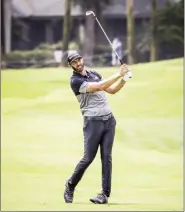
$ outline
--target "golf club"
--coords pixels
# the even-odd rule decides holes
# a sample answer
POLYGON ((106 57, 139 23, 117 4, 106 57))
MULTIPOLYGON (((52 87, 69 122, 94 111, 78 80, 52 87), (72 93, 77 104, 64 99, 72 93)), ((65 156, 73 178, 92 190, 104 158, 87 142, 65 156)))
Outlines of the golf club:
MULTIPOLYGON (((93 15, 98 24, 103 32, 108 41, 111 46, 111 47, 115 53, 119 60, 122 65, 123 63, 123 62, 114 48, 113 45, 107 35, 100 23, 93 11, 86 11, 86 16, 93 15)), ((130 79, 132 76, 132 75, 130 71, 128 73, 130 79)))

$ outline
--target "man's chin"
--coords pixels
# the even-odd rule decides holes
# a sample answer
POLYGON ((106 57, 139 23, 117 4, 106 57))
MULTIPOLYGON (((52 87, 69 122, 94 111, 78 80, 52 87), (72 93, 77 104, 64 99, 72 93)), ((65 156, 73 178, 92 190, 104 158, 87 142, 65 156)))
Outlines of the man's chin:
POLYGON ((84 65, 83 65, 78 68, 76 68, 72 67, 74 71, 78 73, 82 73, 84 69, 84 65))
POLYGON ((83 69, 79 69, 78 71, 79 73, 83 72, 83 69))

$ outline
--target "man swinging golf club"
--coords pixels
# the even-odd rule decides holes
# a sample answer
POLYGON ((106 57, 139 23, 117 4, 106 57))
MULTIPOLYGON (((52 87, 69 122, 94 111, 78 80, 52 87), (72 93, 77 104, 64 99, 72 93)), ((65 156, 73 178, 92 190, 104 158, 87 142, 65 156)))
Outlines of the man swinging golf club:
POLYGON ((85 69, 83 57, 77 53, 73 53, 68 56, 68 64, 72 67, 73 71, 71 78, 70 84, 73 92, 77 99, 80 104, 80 108, 84 119, 83 131, 84 135, 84 154, 82 158, 78 163, 71 177, 67 181, 65 186, 64 197, 66 203, 72 203, 74 194, 75 188, 81 179, 84 173, 95 157, 99 147, 100 147, 101 160, 102 166, 102 192, 95 197, 90 199, 91 202, 98 204, 104 204, 108 203, 108 198, 111 192, 112 159, 112 149, 115 133, 116 121, 112 112, 108 104, 106 99, 105 92, 110 94, 114 94, 118 92, 125 84, 129 77, 129 70, 127 65, 123 64, 118 72, 106 79, 102 79, 102 76, 94 70, 85 69))

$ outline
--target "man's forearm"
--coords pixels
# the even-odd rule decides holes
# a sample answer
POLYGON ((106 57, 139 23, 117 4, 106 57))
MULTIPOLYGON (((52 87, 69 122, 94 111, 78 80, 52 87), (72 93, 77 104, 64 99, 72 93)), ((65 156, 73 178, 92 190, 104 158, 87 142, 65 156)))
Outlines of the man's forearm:
POLYGON ((105 90, 113 84, 119 79, 122 77, 119 73, 114 75, 113 75, 110 77, 101 81, 97 82, 89 82, 88 85, 87 92, 91 92, 105 90))
POLYGON ((110 77, 101 81, 97 82, 89 82, 88 85, 87 92, 89 92, 100 91, 105 90, 113 84, 119 79, 122 77, 119 73, 114 75, 113 75, 110 77))
POLYGON ((117 80, 121 78, 122 77, 118 74, 116 74, 112 76, 99 82, 99 84, 102 89, 103 90, 107 89, 109 87, 114 84, 117 80))
POLYGON ((106 89, 104 89, 108 91, 107 92, 114 94, 118 92, 125 84, 126 82, 122 79, 120 79, 117 81, 116 82, 106 89))
MULTIPOLYGON (((104 80, 97 82, 89 82, 87 83, 87 87, 86 92, 93 92, 105 90, 104 91, 106 90, 119 79, 123 77, 128 72, 128 68, 124 63, 121 67, 120 71, 116 74, 104 80)), ((120 89, 123 85, 121 85, 122 83, 121 81, 119 86, 115 86, 118 87, 115 89, 120 89), (119 87, 120 85, 120 88, 119 87)))

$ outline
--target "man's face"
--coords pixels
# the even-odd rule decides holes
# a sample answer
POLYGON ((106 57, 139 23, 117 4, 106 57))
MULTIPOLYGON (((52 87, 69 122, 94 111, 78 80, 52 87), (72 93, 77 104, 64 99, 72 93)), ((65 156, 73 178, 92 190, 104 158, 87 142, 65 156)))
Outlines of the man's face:
POLYGON ((80 72, 79 73, 83 71, 84 67, 84 65, 83 58, 78 58, 74 60, 71 62, 72 69, 73 68, 76 72, 80 72))

